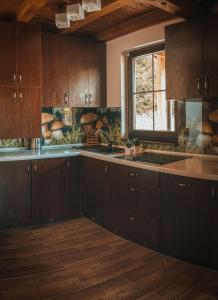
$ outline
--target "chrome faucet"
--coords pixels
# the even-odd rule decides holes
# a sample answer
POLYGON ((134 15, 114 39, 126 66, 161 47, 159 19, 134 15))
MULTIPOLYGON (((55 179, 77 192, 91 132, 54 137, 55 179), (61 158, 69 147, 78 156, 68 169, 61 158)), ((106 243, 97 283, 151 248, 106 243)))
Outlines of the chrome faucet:
POLYGON ((95 135, 99 136, 98 135, 99 133, 103 133, 101 134, 103 135, 105 140, 107 144, 109 149, 112 149, 112 140, 111 142, 110 138, 106 132, 100 129, 98 129, 95 133, 95 135))

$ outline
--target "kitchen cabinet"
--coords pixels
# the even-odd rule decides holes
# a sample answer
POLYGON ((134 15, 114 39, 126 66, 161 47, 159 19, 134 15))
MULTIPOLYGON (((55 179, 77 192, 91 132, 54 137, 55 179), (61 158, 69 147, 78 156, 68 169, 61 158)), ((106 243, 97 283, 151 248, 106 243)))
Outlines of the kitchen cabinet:
POLYGON ((82 172, 81 171, 81 158, 79 157, 75 157, 71 158, 68 158, 66 161, 67 166, 66 171, 66 176, 65 174, 66 181, 65 185, 66 193, 66 217, 68 218, 72 218, 80 216, 82 214, 81 195, 81 187, 80 185, 82 172))
POLYGON ((212 194, 211 183, 207 181, 165 174, 161 174, 161 252, 171 256, 205 266, 209 266, 211 262, 211 228, 212 206, 212 194))
POLYGON ((28 138, 39 137, 41 134, 41 124, 40 105, 41 89, 37 88, 31 88, 27 87, 23 89, 18 92, 16 88, 13 88, 9 86, 1 86, 0 89, 1 116, 0 137, 5 139, 12 138, 28 138))
POLYGON ((154 249, 159 249, 160 213, 159 173, 120 165, 118 164, 106 164, 105 169, 105 185, 104 208, 104 224, 106 228, 131 240, 142 244, 154 249))
POLYGON ((55 221, 60 220, 65 218, 66 214, 66 193, 65 184, 66 180, 65 178, 66 174, 67 162, 65 158, 54 158, 56 159, 36 160, 32 162, 32 222, 35 224, 41 224, 55 221))
POLYGON ((68 37, 59 34, 47 33, 43 32, 42 37, 43 69, 43 90, 42 105, 45 107, 56 107, 70 106, 68 101, 69 97, 68 66, 69 61, 68 56, 69 41, 68 37))
POLYGON ((202 22, 198 19, 193 20, 176 24, 166 27, 165 38, 166 60, 166 83, 167 99, 191 99, 200 98, 203 96, 202 75, 203 70, 202 61, 202 22))
POLYGON ((217 34, 218 20, 217 15, 210 15, 212 16, 205 17, 204 22, 203 32, 204 38, 203 42, 204 64, 204 76, 205 92, 205 96, 210 98, 214 98, 218 96, 218 88, 217 84, 218 80, 218 69, 217 71, 218 58, 216 54, 218 51, 218 38, 217 34))
POLYGON ((167 99, 182 99, 211 98, 217 97, 218 93, 218 89, 216 83, 216 79, 218 79, 218 73, 216 67, 218 60, 216 55, 218 48, 218 40, 216 30, 218 23, 217 16, 213 15, 203 18, 199 18, 184 22, 183 22, 166 27, 166 35, 165 39, 166 51, 166 67, 167 99))
POLYGON ((89 80, 88 59, 88 55, 87 42, 85 39, 73 37, 69 42, 69 96, 70 106, 77 107, 81 107, 88 106, 89 104, 88 94, 89 90, 89 80))
POLYGON ((8 226, 17 226, 30 224, 31 218, 31 162, 27 161, 20 161, 18 162, 1 162, 0 165, 0 227, 4 228, 8 226))
POLYGON ((106 106, 106 44, 84 39, 72 38, 70 42, 69 71, 69 102, 70 106, 77 107, 97 107, 106 106))
POLYGON ((99 224, 103 224, 103 208, 104 186, 104 161, 99 160, 86 157, 82 157, 82 170, 81 185, 83 201, 83 209, 84 215, 88 217, 92 220, 99 224))
POLYGON ((218 183, 216 182, 214 183, 212 183, 212 197, 213 201, 212 210, 212 266, 217 269, 218 269, 218 183))
POLYGON ((41 67, 41 30, 39 26, 34 24, 10 23, 4 22, 0 22, 0 40, 2 45, 4 45, 0 51, 0 61, 1 65, 0 76, 0 86, 5 85, 13 86, 20 85, 18 86, 37 87, 37 88, 41 87, 41 76, 42 72, 41 67))
POLYGON ((44 32, 43 35, 43 106, 47 107, 58 106, 83 107, 97 107, 106 105, 106 51, 105 44, 81 38, 69 36, 65 36, 44 32))
POLYGON ((106 100, 106 45, 103 43, 98 43, 92 40, 88 41, 88 73, 89 77, 88 88, 88 97, 89 103, 88 105, 92 107, 105 106, 107 105, 106 100))
POLYGON ((33 224, 41 224, 66 219, 68 219, 79 216, 81 212, 80 189, 80 175, 79 168, 80 160, 78 157, 72 158, 57 158, 38 160, 32 161, 32 220, 33 224))
POLYGON ((2 109, 1 112, 1 119, 2 125, 0 129, 0 138, 23 138, 40 137, 41 133, 40 125, 41 82, 41 33, 40 28, 36 25, 8 23, 1 23, 0 34, 0 42, 5 45, 0 52, 0 60, 1 64, 0 77, 0 101, 2 109))

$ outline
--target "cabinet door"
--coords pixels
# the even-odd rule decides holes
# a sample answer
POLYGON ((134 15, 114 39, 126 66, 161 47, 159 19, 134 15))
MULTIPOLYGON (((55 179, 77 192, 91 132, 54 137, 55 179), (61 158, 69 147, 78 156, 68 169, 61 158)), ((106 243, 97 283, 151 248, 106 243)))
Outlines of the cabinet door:
POLYGON ((205 18, 204 29, 203 47, 204 59, 204 74, 205 96, 208 97, 213 97, 213 98, 218 96, 218 84, 217 86, 218 78, 218 71, 217 69, 218 59, 217 55, 218 51, 218 39, 217 32, 218 22, 217 15, 209 15, 211 16, 205 18))
POLYGON ((14 225, 12 226, 24 225, 30 223, 31 215, 31 162, 27 161, 21 161, 17 162, 1 162, 0 165, 0 227, 9 226, 14 225))
POLYGON ((68 53, 69 57, 69 106, 74 107, 81 107, 88 106, 88 82, 89 78, 88 67, 88 53, 87 44, 86 40, 73 37, 70 36, 68 53))
POLYGON ((23 86, 32 87, 41 87, 42 68, 41 49, 41 28, 37 25, 31 24, 23 24, 17 23, 17 45, 16 49, 17 61, 17 69, 18 83, 23 86))
POLYGON ((218 269, 218 183, 216 182, 214 183, 212 183, 213 188, 212 192, 213 196, 213 209, 212 226, 212 266, 217 269, 218 269))
POLYGON ((57 34, 47 33, 43 33, 42 39, 43 59, 43 98, 42 105, 45 107, 63 106, 68 105, 68 89, 69 91, 68 82, 68 41, 69 41, 68 37, 57 34))
POLYGON ((166 27, 166 35, 165 39, 166 53, 166 72, 167 94, 167 100, 176 99, 188 99, 201 98, 203 95, 203 68, 202 45, 202 21, 198 19, 185 22, 183 22, 166 27))
POLYGON ((89 53, 88 51, 89 73, 89 106, 96 107, 106 106, 106 47, 104 43, 100 43, 92 41, 89 41, 88 44, 89 53))
POLYGON ((81 183, 81 187, 83 191, 83 202, 84 214, 88 216, 91 219, 99 224, 103 224, 103 202, 104 168, 104 162, 100 160, 89 158, 83 158, 82 164, 83 170, 83 174, 81 183))
POLYGON ((80 158, 76 157, 74 158, 70 158, 66 160, 66 203, 67 215, 70 219, 72 217, 76 217, 80 216, 82 210, 81 207, 80 185, 81 175, 81 169, 80 165, 81 161, 80 158))
POLYGON ((14 84, 15 80, 16 72, 16 25, 15 23, 11 23, 1 22, 0 25, 0 45, 1 43, 0 52, 0 85, 10 85, 14 84))
POLYGON ((161 174, 161 246, 162 252, 175 257, 206 266, 210 266, 211 252, 211 200, 211 184, 207 181, 191 179, 177 176, 161 174))
POLYGON ((0 138, 26 138, 41 137, 41 122, 40 109, 41 89, 35 88, 18 88, 11 86, 13 87, 0 87, 1 118, 0 134, 0 138))
POLYGON ((126 199, 125 200, 126 194, 124 191, 124 178, 121 171, 123 166, 117 164, 113 164, 107 163, 105 166, 105 182, 104 187, 105 185, 104 194, 104 226, 108 229, 113 232, 125 236, 125 230, 123 227, 123 223, 124 211, 126 199))
POLYGON ((66 191, 65 187, 66 163, 66 158, 56 158, 58 159, 35 160, 32 164, 32 215, 33 223, 38 224, 46 223, 54 221, 61 220, 66 216, 66 191))

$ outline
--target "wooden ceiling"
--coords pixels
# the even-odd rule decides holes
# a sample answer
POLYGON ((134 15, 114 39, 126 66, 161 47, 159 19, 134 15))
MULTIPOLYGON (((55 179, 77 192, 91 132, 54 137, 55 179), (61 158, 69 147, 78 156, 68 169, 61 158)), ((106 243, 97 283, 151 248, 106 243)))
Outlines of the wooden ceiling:
MULTIPOLYGON (((170 1, 166 0, 102 0, 102 9, 99 11, 90 13, 86 13, 85 19, 81 21, 71 22, 71 28, 62 30, 61 33, 66 34, 71 34, 84 35, 102 41, 107 41, 137 30, 180 17, 186 19, 192 17, 198 12, 199 6, 199 0, 194 1, 190 0, 174 0, 170 1)), ((55 26, 55 13, 64 12, 67 5, 73 3, 79 3, 82 1, 76 0, 0 0, 0 20, 14 20, 22 22, 35 22, 40 23, 45 27, 55 30, 57 30, 55 26)))

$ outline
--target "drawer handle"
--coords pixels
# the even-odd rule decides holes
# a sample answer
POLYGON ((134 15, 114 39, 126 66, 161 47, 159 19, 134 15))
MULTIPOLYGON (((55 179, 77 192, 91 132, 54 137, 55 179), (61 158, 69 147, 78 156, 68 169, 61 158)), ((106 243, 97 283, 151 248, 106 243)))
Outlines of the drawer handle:
POLYGON ((130 174, 129 172, 129 176, 138 176, 138 174, 136 173, 131 172, 130 174))
POLYGON ((184 183, 179 183, 178 186, 181 187, 187 188, 188 186, 188 188, 192 186, 189 185, 184 183))
POLYGON ((135 217, 132 216, 130 217, 129 218, 130 221, 135 221, 135 217))
POLYGON ((134 188, 130 188, 129 191, 132 192, 136 192, 136 189, 134 188))

